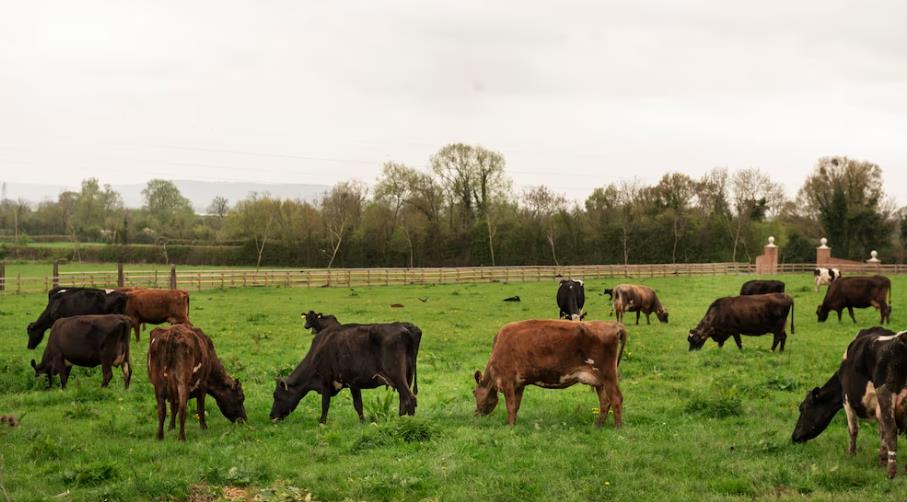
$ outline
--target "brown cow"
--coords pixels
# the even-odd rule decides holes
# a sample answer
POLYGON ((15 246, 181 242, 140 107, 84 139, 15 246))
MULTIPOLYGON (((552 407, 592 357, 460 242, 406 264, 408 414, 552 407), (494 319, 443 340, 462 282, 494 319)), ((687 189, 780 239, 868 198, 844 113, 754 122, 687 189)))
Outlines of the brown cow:
POLYGON ((638 326, 641 312, 646 315, 647 324, 650 324, 650 314, 654 312, 661 323, 668 323, 668 312, 661 304, 654 290, 646 286, 627 284, 621 284, 612 289, 613 301, 613 310, 616 314, 617 321, 622 323, 625 312, 636 312, 636 323, 638 326))
POLYGON ((234 379, 226 372, 216 354, 212 341, 202 330, 186 324, 176 324, 166 329, 158 327, 152 331, 148 354, 148 365, 149 379, 154 387, 157 404, 158 423, 157 440, 163 439, 163 426, 166 415, 166 401, 170 402, 171 412, 170 430, 174 428, 177 412, 180 420, 179 441, 185 441, 185 419, 187 403, 190 398, 195 397, 201 429, 206 429, 204 402, 206 394, 210 394, 215 400, 223 415, 231 421, 245 421, 244 396, 239 379, 234 379))
POLYGON ((618 384, 618 367, 627 337, 626 329, 622 324, 611 321, 578 322, 563 320, 528 320, 508 324, 502 327, 493 342, 492 352, 484 373, 475 371, 476 414, 487 415, 493 411, 498 401, 498 391, 503 392, 508 414, 508 424, 514 426, 525 385, 559 389, 578 383, 590 385, 597 391, 600 406, 596 426, 602 427, 610 407, 614 407, 615 427, 620 427, 622 420, 622 396, 618 384))
POLYGON ((891 282, 887 277, 877 275, 869 277, 842 277, 837 279, 829 285, 822 303, 817 309, 817 318, 819 322, 825 322, 830 312, 836 312, 840 323, 842 316, 842 310, 846 308, 853 322, 857 322, 854 315, 853 308, 862 308, 873 307, 879 310, 881 318, 880 323, 890 323, 891 309, 891 282))
POLYGON ((131 318, 136 341, 140 339, 141 326, 146 323, 151 324, 160 324, 166 322, 172 324, 189 323, 189 293, 184 290, 156 289, 129 287, 125 288, 119 288, 115 291, 125 293, 127 298, 124 314, 131 318))

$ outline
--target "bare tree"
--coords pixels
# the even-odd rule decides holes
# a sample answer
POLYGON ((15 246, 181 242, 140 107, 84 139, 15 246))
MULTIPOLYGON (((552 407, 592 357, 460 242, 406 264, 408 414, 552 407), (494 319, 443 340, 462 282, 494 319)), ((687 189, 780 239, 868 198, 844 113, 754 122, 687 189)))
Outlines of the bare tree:
POLYGON ((260 194, 253 192, 245 199, 237 203, 235 207, 228 215, 226 223, 232 234, 238 237, 251 240, 255 246, 257 255, 256 270, 260 269, 263 254, 265 247, 275 228, 275 220, 280 216, 281 201, 273 198, 268 193, 260 194))
POLYGON ((556 243, 560 226, 557 221, 557 215, 566 211, 566 198, 562 195, 553 193, 546 186, 542 185, 530 189, 524 192, 523 200, 530 213, 530 217, 534 219, 540 228, 544 229, 546 239, 549 245, 555 266, 560 266, 556 250, 556 243))
POLYGON ((362 204, 365 198, 366 188, 359 182, 343 182, 335 185, 322 201, 322 212, 328 235, 329 243, 331 248, 330 257, 327 268, 330 269, 343 242, 348 230, 354 226, 362 211, 362 204))
POLYGON ((769 175, 756 168, 750 168, 734 172, 732 179, 733 199, 735 215, 732 230, 733 247, 732 254, 732 261, 736 261, 738 247, 742 246, 748 262, 751 260, 746 237, 751 230, 753 221, 760 221, 780 210, 785 199, 783 187, 779 184, 774 182, 769 175))

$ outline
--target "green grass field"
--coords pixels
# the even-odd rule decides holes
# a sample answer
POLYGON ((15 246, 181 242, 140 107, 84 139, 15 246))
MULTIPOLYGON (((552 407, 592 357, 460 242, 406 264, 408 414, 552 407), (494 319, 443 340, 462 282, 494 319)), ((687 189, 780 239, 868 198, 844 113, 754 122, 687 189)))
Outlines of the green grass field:
MULTIPOLYGON (((863 425, 857 457, 846 456, 846 420, 841 412, 822 436, 802 446, 789 440, 805 391, 825 382, 840 362, 841 353, 858 329, 848 321, 817 324, 814 313, 821 296, 812 291, 811 276, 784 276, 795 299, 797 333, 789 336, 785 354, 770 353, 771 336, 744 338, 741 352, 731 342, 721 350, 710 340, 701 352, 688 353, 686 336, 715 297, 736 294, 745 277, 666 278, 640 281, 655 287, 670 313, 670 324, 629 325, 629 343, 620 372, 625 404, 623 429, 594 428, 595 393, 582 384, 562 391, 528 387, 515 428, 506 427, 503 403, 488 417, 474 417, 472 373, 486 363, 494 334, 503 323, 520 319, 556 317, 555 282, 538 283, 319 289, 260 288, 193 292, 191 318, 211 336, 227 369, 243 381, 250 424, 235 426, 222 417, 211 399, 207 432, 190 419, 184 445, 169 431, 162 442, 155 441, 155 402, 145 369, 147 331, 131 354, 136 370, 130 390, 124 391, 118 370, 109 389, 100 389, 100 370, 74 369, 67 391, 44 388, 44 380, 35 379, 28 359, 39 358, 47 340, 34 352, 27 351, 25 326, 44 309, 44 295, 0 296, 0 413, 20 416, 20 426, 0 428, 3 483, 12 500, 170 500, 236 493, 271 495, 307 491, 320 500, 749 500, 753 499, 896 500, 907 494, 907 472, 889 482, 877 463, 878 436, 874 425, 863 425), (375 423, 359 425, 347 390, 334 399, 327 425, 319 426, 320 398, 309 394, 287 420, 275 426, 268 419, 275 377, 288 374, 306 352, 312 337, 304 330, 298 313, 310 309, 336 314, 344 322, 413 321, 425 332, 419 357, 419 398, 416 418, 396 418, 397 397, 382 389, 364 391, 367 413, 375 423), (503 297, 521 295, 523 303, 503 303, 503 297), (403 303, 404 309, 389 309, 390 303, 403 303)), ((586 309, 592 318, 607 318, 606 298, 594 294, 618 281, 588 281, 586 309)), ((903 328, 907 278, 895 277, 893 329, 903 328)), ((858 310, 859 327, 877 325, 878 313, 858 310)))

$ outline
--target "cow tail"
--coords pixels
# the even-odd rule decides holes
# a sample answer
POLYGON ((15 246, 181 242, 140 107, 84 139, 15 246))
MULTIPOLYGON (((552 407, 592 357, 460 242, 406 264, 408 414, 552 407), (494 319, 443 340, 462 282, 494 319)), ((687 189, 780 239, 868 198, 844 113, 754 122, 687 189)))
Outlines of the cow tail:
POLYGON ((618 356, 617 363, 618 368, 621 361, 623 353, 627 343, 627 331, 625 327, 621 326, 619 337, 620 344, 621 344, 618 356))
POLYGON ((417 364, 417 359, 422 333, 420 329, 412 325, 409 331, 410 331, 413 341, 412 363, 413 371, 413 395, 418 395, 417 364))
POLYGON ((791 308, 791 334, 795 334, 795 302, 792 297, 791 308))

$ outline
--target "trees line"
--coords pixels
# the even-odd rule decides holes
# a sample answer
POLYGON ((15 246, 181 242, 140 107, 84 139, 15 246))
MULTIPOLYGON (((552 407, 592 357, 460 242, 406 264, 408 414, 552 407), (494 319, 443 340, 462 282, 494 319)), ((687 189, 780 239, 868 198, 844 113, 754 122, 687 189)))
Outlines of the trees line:
POLYGON ((757 168, 732 171, 718 167, 697 180, 680 172, 667 173, 653 186, 630 179, 597 187, 583 202, 572 202, 543 185, 514 192, 502 154, 485 148, 457 143, 443 147, 430 157, 430 169, 424 170, 389 161, 372 187, 358 181, 339 182, 316 201, 277 199, 266 193, 252 193, 234 204, 220 196, 211 201, 205 214, 198 214, 170 180, 151 179, 143 191, 144 207, 127 210, 120 195, 94 178, 84 180, 80 190, 61 193, 57 200, 32 205, 24 201, 0 200, 0 226, 8 242, 28 243, 33 235, 63 235, 72 245, 72 259, 82 259, 80 243, 153 244, 158 261, 171 262, 167 247, 190 241, 243 243, 243 260, 250 264, 322 267, 383 267, 629 263, 691 263, 752 261, 769 235, 777 236, 783 262, 798 263, 813 261, 819 237, 828 237, 837 258, 864 259, 873 248, 888 262, 904 262, 907 222, 884 192, 881 167, 869 162, 840 157, 821 157, 793 199, 786 198, 783 187, 757 168))

